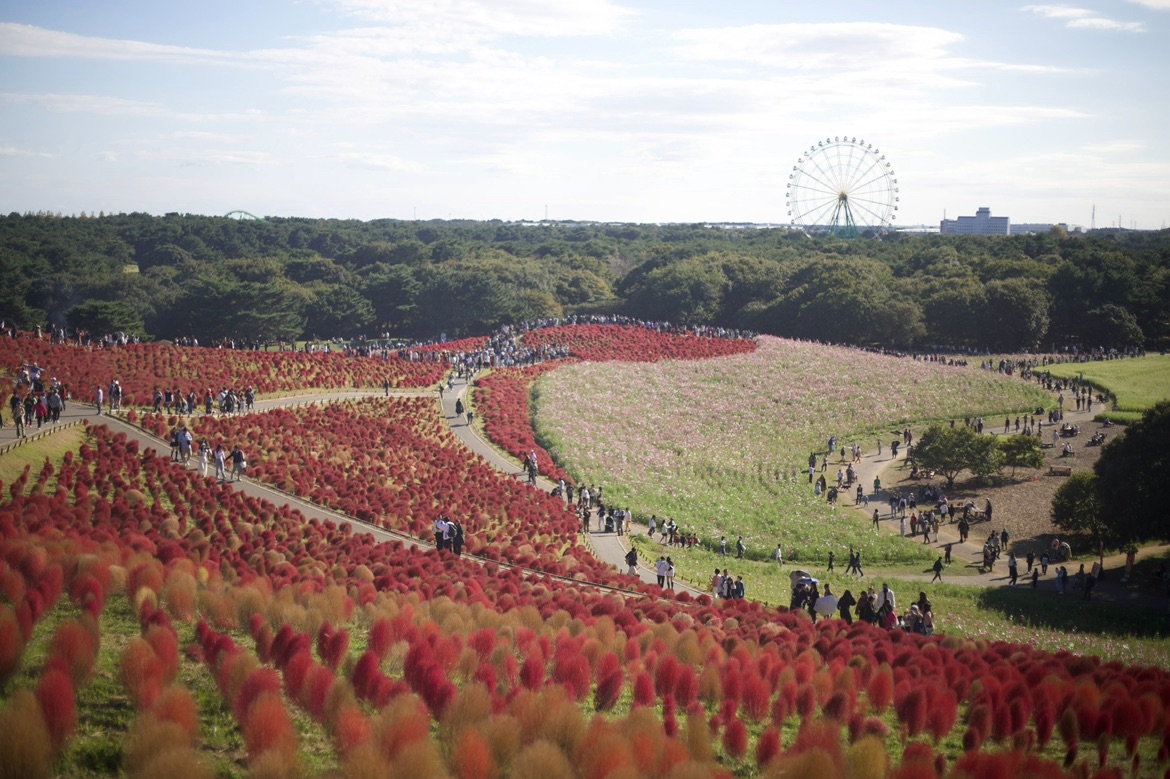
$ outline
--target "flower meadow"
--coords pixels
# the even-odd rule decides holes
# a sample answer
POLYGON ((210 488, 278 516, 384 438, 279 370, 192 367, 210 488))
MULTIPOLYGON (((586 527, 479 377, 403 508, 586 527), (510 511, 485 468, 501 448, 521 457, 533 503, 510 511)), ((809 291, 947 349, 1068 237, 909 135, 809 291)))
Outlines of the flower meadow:
MULTIPOLYGON (((608 498, 643 515, 672 516, 684 530, 697 532, 705 541, 742 535, 756 556, 765 556, 781 542, 793 561, 825 558, 829 550, 853 545, 869 563, 922 560, 926 552, 899 539, 876 534, 844 508, 833 508, 815 495, 806 475, 808 454, 825 452, 830 435, 846 446, 858 442, 866 454, 875 450, 879 437, 886 447, 912 421, 995 414, 1033 409, 1047 401, 1040 389, 987 372, 806 342, 760 337, 757 351, 711 361, 570 365, 541 378, 535 390, 537 438, 545 443, 557 462, 581 481, 604 485, 608 498)), ((841 495, 841 504, 852 504, 853 495, 841 495)))
POLYGON ((754 340, 665 333, 653 328, 612 325, 580 325, 541 328, 523 335, 527 347, 562 346, 568 349, 570 357, 520 368, 497 369, 475 381, 474 401, 489 440, 517 459, 523 460, 532 452, 536 452, 539 472, 550 479, 576 483, 571 475, 557 465, 535 438, 529 399, 537 379, 545 373, 579 360, 602 362, 618 361, 644 363, 667 359, 696 360, 748 353, 756 348, 754 340))
POLYGON ((14 371, 24 364, 37 364, 66 384, 75 401, 90 402, 99 386, 106 390, 114 379, 121 381, 124 406, 149 405, 154 388, 178 387, 182 391, 194 390, 201 401, 206 388, 216 392, 225 387, 241 389, 250 385, 258 394, 355 387, 380 388, 388 380, 392 387, 417 388, 437 383, 446 373, 446 366, 439 360, 408 361, 394 357, 387 359, 348 356, 338 353, 271 352, 143 344, 95 350, 26 338, 0 340, 0 363, 14 371))
POLYGON ((317 522, 199 476, 98 426, 77 452, 5 484, 0 509, 0 776, 119 775, 129 776, 536 777, 1114 777, 1163 771, 1170 762, 1170 673, 1008 643, 889 632, 736 601, 622 595, 497 565, 373 540, 349 526, 317 522))

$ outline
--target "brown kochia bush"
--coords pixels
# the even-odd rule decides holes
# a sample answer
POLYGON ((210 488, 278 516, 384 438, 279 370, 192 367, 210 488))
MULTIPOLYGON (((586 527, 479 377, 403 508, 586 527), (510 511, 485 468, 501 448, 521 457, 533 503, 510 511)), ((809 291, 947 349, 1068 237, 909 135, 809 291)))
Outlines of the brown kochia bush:
POLYGON ((37 699, 30 690, 16 690, 0 713, 0 761, 0 779, 46 779, 51 775, 52 763, 52 742, 37 699))

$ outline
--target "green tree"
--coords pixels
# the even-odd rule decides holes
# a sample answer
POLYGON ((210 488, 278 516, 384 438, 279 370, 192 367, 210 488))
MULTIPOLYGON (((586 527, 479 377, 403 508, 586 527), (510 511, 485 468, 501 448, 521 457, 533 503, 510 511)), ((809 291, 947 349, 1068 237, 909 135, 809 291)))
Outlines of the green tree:
POLYGON ((318 293, 308 308, 306 328, 308 333, 325 338, 336 336, 352 336, 361 333, 374 321, 375 311, 371 302, 351 287, 341 286, 332 286, 318 293))
POLYGON ((1047 332, 1049 323, 1049 299, 1043 288, 1023 279, 1016 278, 989 282, 986 286, 986 304, 983 327, 989 347, 1002 350, 1034 349, 1047 332))
POLYGON ((1107 537, 1122 543, 1146 540, 1170 540, 1170 523, 1167 519, 1167 508, 1170 504, 1170 401, 1162 401, 1146 411, 1140 420, 1128 426, 1124 433, 1106 444, 1094 468, 1097 479, 1097 492, 1102 526, 1106 528, 1107 537))
POLYGON ((1005 464, 1004 455, 995 438, 991 436, 976 435, 969 448, 969 459, 967 467, 972 473, 981 478, 985 478, 1001 471, 1005 464))
POLYGON ((65 316, 70 329, 87 331, 96 336, 122 331, 129 335, 145 335, 143 318, 136 308, 128 303, 115 301, 90 300, 69 308, 65 316))
POLYGON ((976 458, 986 444, 980 442, 981 436, 968 426, 955 426, 933 425, 920 435, 913 451, 914 461, 920 468, 934 471, 947 479, 948 489, 952 489, 956 478, 962 471, 980 463, 976 458))
POLYGON ((1073 475, 1059 486, 1054 496, 1051 508, 1051 515, 1054 525, 1066 532, 1089 533, 1098 537, 1107 537, 1109 529, 1101 522, 1101 506, 1098 494, 1098 478, 1094 472, 1080 472, 1073 475))
POLYGON ((1003 465, 1012 467, 1012 476, 1015 477, 1017 467, 1033 468, 1034 469, 1042 467, 1044 462, 1043 454, 1039 439, 1025 435, 1012 435, 999 440, 998 446, 1003 458, 1003 465))

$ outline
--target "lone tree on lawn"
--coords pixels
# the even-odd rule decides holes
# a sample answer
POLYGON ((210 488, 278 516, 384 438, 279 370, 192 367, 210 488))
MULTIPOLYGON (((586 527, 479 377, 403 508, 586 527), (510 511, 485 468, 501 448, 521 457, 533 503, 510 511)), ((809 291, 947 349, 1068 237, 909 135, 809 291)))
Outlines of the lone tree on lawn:
POLYGON ((1012 467, 1012 474, 1014 478, 1017 467, 1023 467, 1036 469, 1042 467, 1044 462, 1043 453, 1038 439, 1028 435, 1012 435, 999 440, 998 447, 1002 455, 1002 465, 1012 467))
POLYGON ((914 462, 922 469, 933 471, 946 478, 948 489, 953 489, 956 477, 966 468, 980 475, 987 475, 996 471, 1001 462, 994 437, 980 435, 967 426, 955 427, 933 425, 921 434, 913 449, 914 462))
POLYGON ((1104 446, 1092 474, 1074 476, 1058 489, 1052 505, 1053 523, 1068 530, 1094 532, 1107 541, 1125 544, 1140 541, 1170 541, 1170 524, 1166 517, 1166 508, 1170 503, 1170 401, 1163 401, 1146 411, 1140 420, 1127 427, 1124 433, 1104 446))

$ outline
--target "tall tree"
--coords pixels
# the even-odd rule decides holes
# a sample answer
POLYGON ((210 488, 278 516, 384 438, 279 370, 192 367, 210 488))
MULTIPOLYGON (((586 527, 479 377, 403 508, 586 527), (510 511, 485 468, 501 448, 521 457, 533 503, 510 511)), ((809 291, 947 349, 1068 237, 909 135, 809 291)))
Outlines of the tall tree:
POLYGON ((1101 523, 1109 537, 1123 543, 1141 540, 1170 540, 1170 522, 1167 518, 1167 508, 1170 504, 1170 401, 1163 401, 1146 411, 1138 421, 1128 426, 1122 435, 1115 438, 1104 446, 1094 469, 1097 477, 1097 490, 1101 523))

